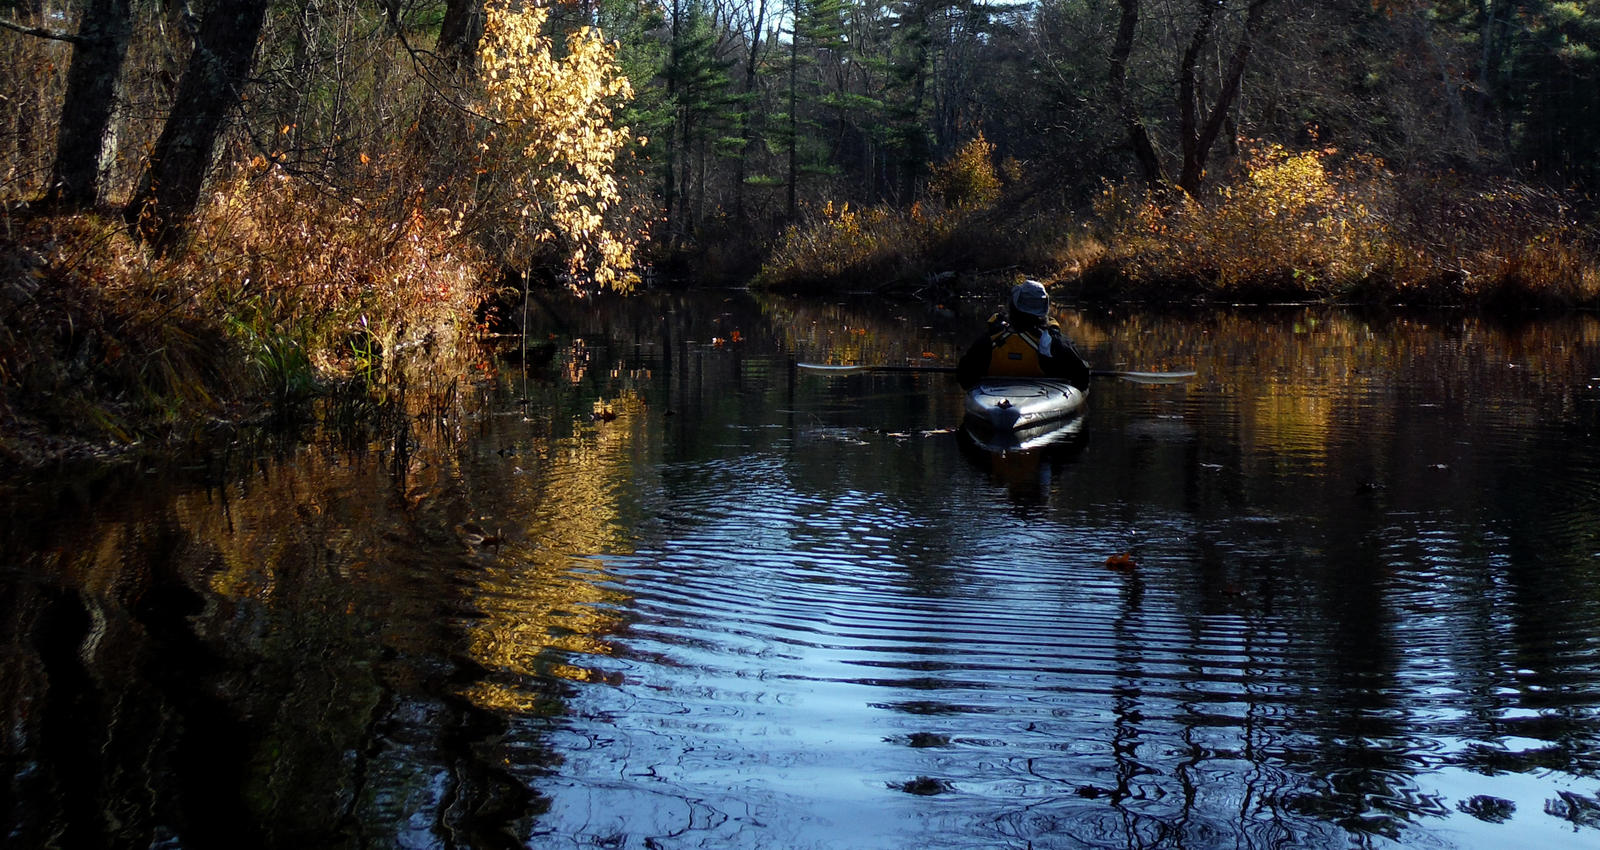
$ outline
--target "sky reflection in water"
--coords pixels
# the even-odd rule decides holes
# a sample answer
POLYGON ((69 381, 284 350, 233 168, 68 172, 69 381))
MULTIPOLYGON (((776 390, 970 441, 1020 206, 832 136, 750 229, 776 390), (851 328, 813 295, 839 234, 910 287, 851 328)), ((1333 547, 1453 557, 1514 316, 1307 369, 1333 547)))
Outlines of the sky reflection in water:
POLYGON ((12 835, 204 840, 218 801, 261 845, 822 847, 1435 846, 1589 846, 1600 839, 1600 582, 1600 326, 1585 317, 1510 328, 1457 317, 1412 320, 1303 309, 1173 316, 1065 312, 1062 319, 1097 368, 1198 369, 1196 380, 1167 388, 1098 381, 1077 431, 1037 451, 994 454, 961 439, 959 393, 943 375, 806 376, 789 361, 950 362, 985 309, 759 303, 739 294, 593 303, 559 318, 555 355, 462 401, 452 431, 417 427, 402 453, 384 432, 207 471, 198 485, 164 474, 121 503, 80 492, 6 537, 11 679, 12 835))

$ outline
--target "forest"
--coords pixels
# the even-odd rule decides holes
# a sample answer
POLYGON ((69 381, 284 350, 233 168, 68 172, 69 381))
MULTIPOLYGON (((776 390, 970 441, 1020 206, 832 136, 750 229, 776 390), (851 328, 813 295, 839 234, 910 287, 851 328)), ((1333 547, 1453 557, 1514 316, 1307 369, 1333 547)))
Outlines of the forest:
POLYGON ((151 419, 180 420, 256 391, 281 403, 309 393, 330 375, 370 385, 407 348, 457 351, 474 332, 495 330, 533 288, 593 290, 710 283, 797 293, 860 291, 929 299, 983 291, 1026 274, 1074 298, 1180 303, 1286 300, 1468 306, 1506 312, 1594 307, 1600 300, 1595 197, 1600 181, 1600 2, 1539 0, 656 0, 517 3, 504 0, 8 0, 0 9, 0 314, 0 416, 9 432, 53 433, 73 421, 131 439, 151 419))

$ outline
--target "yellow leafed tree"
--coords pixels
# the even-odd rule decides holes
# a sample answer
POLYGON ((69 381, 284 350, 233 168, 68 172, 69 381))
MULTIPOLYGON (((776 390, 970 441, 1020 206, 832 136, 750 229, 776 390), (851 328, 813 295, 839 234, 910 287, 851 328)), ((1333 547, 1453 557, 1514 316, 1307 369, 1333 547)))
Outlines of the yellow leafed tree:
POLYGON ((929 192, 953 207, 988 207, 1000 197, 1001 185, 993 161, 995 147, 981 134, 964 144, 949 161, 932 167, 929 183, 929 192))
POLYGON ((565 55, 557 57, 545 29, 547 9, 491 1, 487 6, 485 34, 480 49, 487 114, 499 125, 482 146, 486 201, 501 209, 511 221, 507 261, 521 266, 557 251, 575 282, 586 281, 624 291, 637 279, 633 272, 635 239, 616 225, 612 214, 622 198, 614 168, 616 157, 628 141, 628 128, 613 126, 613 104, 631 97, 631 87, 616 62, 616 49, 598 30, 584 26, 569 35, 565 55))

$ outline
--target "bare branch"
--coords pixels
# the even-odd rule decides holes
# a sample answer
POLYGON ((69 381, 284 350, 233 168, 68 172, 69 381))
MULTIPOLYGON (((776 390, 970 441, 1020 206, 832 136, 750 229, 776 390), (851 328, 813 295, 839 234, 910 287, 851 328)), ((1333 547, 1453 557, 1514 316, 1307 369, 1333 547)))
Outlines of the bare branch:
POLYGON ((19 24, 7 19, 0 18, 0 29, 6 29, 26 35, 76 44, 82 43, 83 39, 77 35, 42 27, 32 27, 19 24))

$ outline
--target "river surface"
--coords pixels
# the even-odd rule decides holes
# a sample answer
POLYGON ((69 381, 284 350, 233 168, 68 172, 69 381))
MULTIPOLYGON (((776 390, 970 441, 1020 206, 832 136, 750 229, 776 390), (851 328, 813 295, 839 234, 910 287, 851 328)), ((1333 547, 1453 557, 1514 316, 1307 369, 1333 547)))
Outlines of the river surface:
POLYGON ((1209 310, 1190 315, 1063 309, 1064 327, 1098 369, 1198 370, 1175 386, 1096 379, 1086 413, 1040 449, 992 452, 961 435, 961 393, 944 373, 812 376, 793 361, 951 364, 992 305, 796 302, 717 292, 540 305, 530 322, 531 356, 481 361, 478 381, 409 387, 404 418, 339 417, 294 439, 236 444, 201 457, 91 478, 7 482, 0 559, 0 705, 10 778, 3 808, 7 847, 1222 848, 1226 847, 1600 847, 1600 321, 1585 315, 1508 325, 1462 315, 1368 315, 1327 308, 1209 310))

